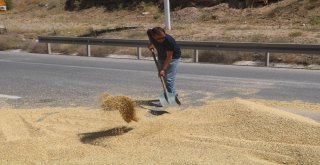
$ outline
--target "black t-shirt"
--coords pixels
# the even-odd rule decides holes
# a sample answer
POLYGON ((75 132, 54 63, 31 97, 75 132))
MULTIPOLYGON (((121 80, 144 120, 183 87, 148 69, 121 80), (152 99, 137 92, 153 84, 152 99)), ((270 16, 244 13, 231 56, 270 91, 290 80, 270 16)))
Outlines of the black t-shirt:
POLYGON ((149 37, 150 41, 155 47, 157 49, 158 55, 159 60, 165 60, 167 56, 167 51, 173 51, 173 59, 179 59, 181 56, 181 50, 179 45, 178 45, 173 37, 167 34, 166 34, 164 42, 160 43, 155 40, 150 36, 149 37))

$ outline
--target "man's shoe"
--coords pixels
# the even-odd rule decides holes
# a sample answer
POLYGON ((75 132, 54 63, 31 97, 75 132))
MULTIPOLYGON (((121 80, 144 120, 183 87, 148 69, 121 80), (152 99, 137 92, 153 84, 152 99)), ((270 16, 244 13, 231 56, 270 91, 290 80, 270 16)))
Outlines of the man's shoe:
POLYGON ((178 94, 176 94, 175 99, 176 103, 180 106, 181 106, 181 103, 179 99, 178 98, 178 94))

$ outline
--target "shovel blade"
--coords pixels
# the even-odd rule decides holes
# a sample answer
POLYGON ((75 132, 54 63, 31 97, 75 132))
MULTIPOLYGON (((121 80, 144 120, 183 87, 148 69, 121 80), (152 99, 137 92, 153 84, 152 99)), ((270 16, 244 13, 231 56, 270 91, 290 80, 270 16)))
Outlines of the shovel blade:
POLYGON ((169 92, 167 94, 167 98, 166 98, 164 93, 161 94, 159 99, 161 104, 163 107, 174 106, 179 106, 179 105, 176 101, 175 94, 173 94, 169 92))

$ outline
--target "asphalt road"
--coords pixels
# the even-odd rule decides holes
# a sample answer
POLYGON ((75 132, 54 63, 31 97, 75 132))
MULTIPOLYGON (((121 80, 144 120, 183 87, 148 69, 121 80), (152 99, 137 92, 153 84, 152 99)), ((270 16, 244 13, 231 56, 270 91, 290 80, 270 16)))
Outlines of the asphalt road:
MULTIPOLYGON (((162 90, 161 85, 156 73, 156 69, 153 61, 122 59, 83 57, 21 53, 4 52, 0 52, 0 105, 4 104, 20 108, 29 107, 64 106, 98 106, 97 99, 102 92, 107 92, 117 95, 129 95, 141 100, 156 99, 162 90)), ((233 97, 267 99, 288 101, 293 100, 300 100, 308 102, 320 103, 320 71, 314 70, 286 69, 219 65, 205 64, 181 63, 177 79, 176 85, 184 105, 200 105, 204 99, 233 98, 233 97)))

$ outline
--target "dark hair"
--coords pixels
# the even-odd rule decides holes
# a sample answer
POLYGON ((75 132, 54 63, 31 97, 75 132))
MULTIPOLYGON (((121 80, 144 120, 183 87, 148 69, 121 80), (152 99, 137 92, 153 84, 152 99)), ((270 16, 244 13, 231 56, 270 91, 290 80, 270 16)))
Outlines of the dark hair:
POLYGON ((161 32, 165 33, 165 30, 163 28, 159 27, 154 27, 151 31, 152 35, 156 35, 161 33, 161 32))

